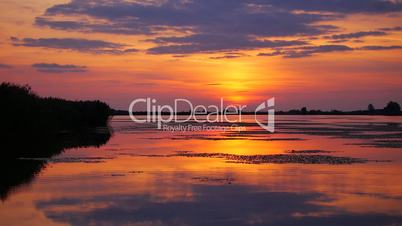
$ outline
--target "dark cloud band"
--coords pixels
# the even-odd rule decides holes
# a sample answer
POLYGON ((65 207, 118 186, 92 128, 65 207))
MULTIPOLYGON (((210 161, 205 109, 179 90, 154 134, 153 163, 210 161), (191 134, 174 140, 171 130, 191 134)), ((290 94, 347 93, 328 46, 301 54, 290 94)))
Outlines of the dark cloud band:
MULTIPOLYGON (((402 11, 402 2, 394 0, 313 0, 306 1, 294 0, 233 0, 227 1, 205 0, 179 1, 181 0, 149 1, 102 0, 98 1, 86 0, 72 0, 68 3, 55 5, 47 9, 44 14, 36 18, 35 25, 56 29, 103 33, 138 35, 151 35, 158 37, 146 40, 155 44, 153 48, 147 49, 149 54, 190 54, 204 52, 217 52, 248 49, 269 48, 276 48, 278 44, 271 41, 260 41, 268 38, 282 39, 291 37, 295 38, 325 35, 335 43, 350 39, 357 39, 367 36, 379 36, 386 35, 389 30, 366 31, 328 36, 339 28, 326 24, 336 19, 343 18, 351 14, 358 13, 382 14, 402 11), (174 31, 180 34, 179 37, 164 37, 167 31, 174 31)), ((87 45, 101 46, 87 49, 80 47, 66 47, 75 50, 90 52, 112 54, 121 54, 126 53, 122 46, 118 46, 114 43, 91 43, 87 45)), ((297 45, 296 41, 290 41, 287 45, 297 45)), ((28 40, 27 46, 33 45, 32 40, 28 40)))

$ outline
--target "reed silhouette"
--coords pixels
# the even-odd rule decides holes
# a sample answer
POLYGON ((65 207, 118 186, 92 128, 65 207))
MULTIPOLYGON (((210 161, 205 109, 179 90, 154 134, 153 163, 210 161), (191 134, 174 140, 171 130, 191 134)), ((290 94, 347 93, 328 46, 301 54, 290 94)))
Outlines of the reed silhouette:
POLYGON ((50 97, 46 98, 40 97, 33 92, 29 86, 21 86, 9 83, 2 83, 0 86, 0 105, 2 108, 0 112, 2 121, 2 131, 6 130, 7 133, 16 131, 18 133, 20 129, 27 130, 36 130, 40 129, 45 132, 61 130, 70 130, 79 128, 101 126, 106 125, 108 118, 112 112, 110 107, 107 104, 100 101, 73 101, 50 97))

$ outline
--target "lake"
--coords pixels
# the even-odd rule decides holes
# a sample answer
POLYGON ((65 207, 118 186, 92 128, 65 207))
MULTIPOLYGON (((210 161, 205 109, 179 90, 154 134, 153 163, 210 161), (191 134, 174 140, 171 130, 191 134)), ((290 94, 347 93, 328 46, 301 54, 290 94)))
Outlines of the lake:
MULTIPOLYGON (((0 225, 166 225, 358 225, 402 225, 402 117, 370 116, 276 116, 276 133, 269 133, 254 123, 253 116, 246 116, 245 120, 225 131, 179 131, 173 132, 158 130, 154 124, 136 124, 125 116, 114 116, 109 123, 113 134, 107 142, 64 149, 62 153, 49 159, 27 157, 20 160, 13 170, 24 169, 35 161, 41 162, 40 166, 35 165, 31 173, 23 172, 24 178, 4 188, 0 209, 0 225)), ((14 171, 6 172, 13 180, 14 171)), ((219 126, 229 126, 224 123, 215 123, 219 126)), ((196 125, 196 123, 187 123, 182 126, 196 125)))

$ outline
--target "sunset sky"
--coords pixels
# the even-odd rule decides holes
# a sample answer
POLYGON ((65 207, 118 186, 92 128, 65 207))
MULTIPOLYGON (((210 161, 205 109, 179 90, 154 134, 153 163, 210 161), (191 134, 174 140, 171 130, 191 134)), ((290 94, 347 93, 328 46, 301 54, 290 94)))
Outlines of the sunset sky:
POLYGON ((0 80, 29 85, 39 94, 45 96, 55 96, 70 99, 99 99, 118 109, 127 109, 131 100, 141 97, 156 97, 160 103, 168 103, 175 98, 187 98, 197 103, 216 103, 221 96, 229 103, 255 105, 270 97, 275 97, 278 109, 285 110, 304 107, 327 110, 334 109, 365 109, 370 102, 380 109, 390 100, 402 102, 402 0, 230 0, 143 0, 63 0, 2 0, 0 12, 0 80))

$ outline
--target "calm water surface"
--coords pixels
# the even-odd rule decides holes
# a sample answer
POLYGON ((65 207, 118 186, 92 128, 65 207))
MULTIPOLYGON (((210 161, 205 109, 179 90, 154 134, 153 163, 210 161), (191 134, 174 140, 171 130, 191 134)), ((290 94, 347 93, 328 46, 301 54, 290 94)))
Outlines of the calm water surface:
POLYGON ((342 116, 277 116, 277 132, 273 134, 264 131, 254 124, 251 116, 238 126, 242 131, 167 132, 158 130, 151 124, 135 124, 126 117, 120 116, 112 118, 110 125, 113 135, 104 146, 69 149, 49 160, 45 167, 34 175, 32 180, 11 188, 0 203, 0 225, 223 225, 402 225, 402 117, 342 116), (349 164, 329 164, 310 157, 303 163, 292 160, 291 155, 322 155, 363 161, 349 164), (250 161, 257 155, 269 155, 284 154, 283 163, 250 161), (246 156, 247 161, 234 161, 228 153, 236 157, 246 156))

